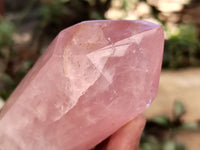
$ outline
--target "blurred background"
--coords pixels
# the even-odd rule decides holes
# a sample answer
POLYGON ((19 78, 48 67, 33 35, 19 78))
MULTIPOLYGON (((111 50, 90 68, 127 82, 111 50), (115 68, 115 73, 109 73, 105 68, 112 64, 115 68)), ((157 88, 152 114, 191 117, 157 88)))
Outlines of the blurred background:
POLYGON ((52 40, 62 29, 84 20, 111 19, 142 19, 157 23, 162 25, 165 32, 165 45, 163 61, 163 67, 161 75, 159 91, 156 99, 148 110, 147 109, 144 113, 148 120, 144 131, 142 137, 139 150, 200 150, 200 0, 25 0, 0 0, 0 107, 2 107, 6 100, 21 80, 39 57, 44 51, 52 40))

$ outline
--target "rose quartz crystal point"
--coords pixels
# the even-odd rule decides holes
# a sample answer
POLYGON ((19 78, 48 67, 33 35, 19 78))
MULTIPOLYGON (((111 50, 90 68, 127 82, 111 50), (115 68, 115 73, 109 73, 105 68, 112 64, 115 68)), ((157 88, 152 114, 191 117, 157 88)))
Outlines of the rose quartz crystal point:
POLYGON ((162 28, 158 25, 143 21, 91 21, 83 22, 63 30, 55 39, 13 93, 2 110, 0 116, 0 150, 88 150, 93 147, 146 109, 155 97, 157 92, 162 60, 164 37, 162 28))

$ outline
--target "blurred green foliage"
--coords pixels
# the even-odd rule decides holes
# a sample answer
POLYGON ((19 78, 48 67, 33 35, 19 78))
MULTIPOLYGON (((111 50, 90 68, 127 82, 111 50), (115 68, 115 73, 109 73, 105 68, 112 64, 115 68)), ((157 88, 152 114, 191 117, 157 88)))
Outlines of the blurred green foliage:
POLYGON ((90 20, 105 19, 104 14, 109 8, 110 6, 111 0, 50 0, 46 2, 39 4, 39 12, 40 24, 42 28, 46 28, 48 29, 51 27, 57 27, 56 34, 61 30, 66 27, 80 22, 84 20, 90 20))
POLYGON ((159 115, 161 116, 156 116, 151 120, 154 122, 163 126, 167 126, 165 127, 170 126, 170 121, 168 117, 163 115, 159 115))
POLYGON ((8 74, 4 73, 5 74, 0 74, 0 83, 1 81, 0 88, 0 96, 4 99, 10 96, 11 93, 15 87, 16 82, 15 84, 15 82, 8 74))
POLYGON ((10 57, 11 53, 11 49, 14 43, 13 40, 13 35, 15 31, 15 27, 13 23, 7 20, 2 17, 0 17, 0 97, 2 97, 4 99, 8 97, 13 90, 15 82, 13 80, 9 75, 5 73, 5 71, 7 67, 8 61, 10 57))
POLYGON ((183 114, 185 113, 185 109, 183 104, 179 101, 175 101, 173 109, 173 116, 174 117, 170 118, 164 115, 155 116, 153 119, 147 121, 147 123, 142 136, 139 150, 186 150, 186 148, 182 142, 181 144, 178 140, 177 142, 174 137, 181 132, 186 131, 199 131, 200 129, 200 124, 195 122, 192 122, 186 123, 182 121, 183 114))
POLYGON ((180 118, 184 115, 185 111, 184 105, 179 101, 175 101, 174 107, 173 111, 174 109, 173 113, 175 118, 180 118))
POLYGON ((163 68, 171 68, 173 69, 186 67, 193 66, 200 66, 200 44, 199 40, 197 36, 197 29, 194 25, 190 24, 183 24, 185 25, 180 25, 178 32, 175 33, 170 36, 170 38, 165 41, 165 45, 163 63, 163 68))
POLYGON ((59 19, 55 19, 58 18, 63 15, 68 13, 67 8, 66 10, 63 4, 64 3, 69 1, 71 0, 54 0, 56 1, 51 1, 48 3, 41 5, 40 10, 39 9, 40 13, 41 21, 42 25, 46 25, 50 23, 54 23, 58 24, 61 23, 59 19))
POLYGON ((174 141, 175 140, 169 140, 169 139, 165 141, 161 142, 159 140, 152 136, 149 136, 145 141, 142 141, 141 145, 140 143, 140 147, 139 150, 186 150, 185 146, 182 143, 174 141))
MULTIPOLYGON (((4 46, 8 46, 13 44, 13 34, 15 30, 15 28, 14 24, 7 20, 2 18, 1 16, 0 19, 0 48, 2 48, 4 46)), ((1 51, 0 50, 0 55, 2 55, 1 53, 3 52, 1 51)))

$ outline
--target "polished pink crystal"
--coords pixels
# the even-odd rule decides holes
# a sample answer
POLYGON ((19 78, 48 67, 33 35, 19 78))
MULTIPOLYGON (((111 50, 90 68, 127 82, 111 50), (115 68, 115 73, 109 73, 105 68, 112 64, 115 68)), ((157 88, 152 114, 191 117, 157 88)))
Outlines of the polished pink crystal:
POLYGON ((10 97, 0 114, 0 150, 88 150, 93 147, 143 111, 147 108, 155 97, 157 92, 161 67, 164 38, 162 28, 158 25, 143 21, 108 21, 91 21, 83 22, 63 30, 55 39, 20 84, 10 97))

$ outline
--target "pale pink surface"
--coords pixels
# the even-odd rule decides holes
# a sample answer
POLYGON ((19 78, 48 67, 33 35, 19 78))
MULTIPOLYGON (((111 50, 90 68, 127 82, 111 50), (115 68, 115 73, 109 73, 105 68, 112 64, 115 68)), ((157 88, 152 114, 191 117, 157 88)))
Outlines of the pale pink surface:
POLYGON ((0 150, 88 150, 93 147, 107 137, 147 108, 155 97, 157 92, 162 60, 164 37, 162 28, 158 25, 143 21, 90 21, 78 24, 64 30, 58 35, 10 97, 7 103, 4 107, 0 115, 0 150))

